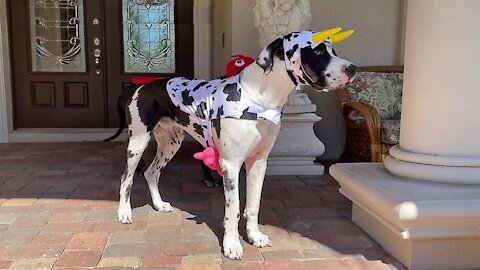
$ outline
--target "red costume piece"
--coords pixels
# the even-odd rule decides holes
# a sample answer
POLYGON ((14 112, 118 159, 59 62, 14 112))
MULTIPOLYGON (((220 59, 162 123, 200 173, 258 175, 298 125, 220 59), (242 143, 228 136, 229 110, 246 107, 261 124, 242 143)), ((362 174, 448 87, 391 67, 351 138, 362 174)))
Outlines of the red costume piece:
MULTIPOLYGON (((248 56, 242 55, 234 55, 232 60, 227 64, 226 69, 226 78, 231 77, 236 75, 239 73, 246 67, 256 61, 255 60, 255 59, 248 56)), ((154 81, 162 79, 165 79, 165 77, 140 76, 137 76, 132 78, 131 82, 134 84, 147 84, 154 81)))
POLYGON ((248 56, 240 55, 234 55, 232 60, 227 64, 226 69, 226 78, 234 76, 238 74, 246 67, 255 62, 255 59, 248 56))
POLYGON ((134 84, 147 84, 154 81, 162 79, 166 79, 163 77, 158 77, 142 76, 138 76, 133 78, 132 78, 131 82, 134 84))

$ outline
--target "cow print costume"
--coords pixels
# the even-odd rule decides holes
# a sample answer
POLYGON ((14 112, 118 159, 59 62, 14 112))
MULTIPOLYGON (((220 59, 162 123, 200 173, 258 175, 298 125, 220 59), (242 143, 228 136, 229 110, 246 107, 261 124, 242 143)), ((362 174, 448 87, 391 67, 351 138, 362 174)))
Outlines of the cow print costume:
POLYGON ((201 124, 202 129, 205 139, 209 146, 214 146, 212 138, 211 121, 215 119, 228 118, 244 119, 251 120, 266 119, 276 123, 280 123, 281 111, 281 107, 272 109, 264 107, 261 103, 241 88, 240 74, 226 79, 220 79, 208 81, 202 80, 191 80, 184 78, 173 78, 167 82, 167 91, 173 103, 183 111, 197 118, 201 124))
MULTIPOLYGON (((182 77, 170 79, 167 84, 167 91, 173 103, 183 111, 197 118, 197 122, 201 123, 202 132, 206 141, 209 146, 214 146, 211 121, 215 119, 227 118, 231 118, 253 120, 264 119, 269 120, 276 124, 280 123, 282 107, 271 109, 264 106, 257 99, 241 89, 241 74, 225 79, 220 79, 208 81, 195 79, 191 80, 182 77)), ((285 64, 287 72, 299 91, 301 85, 307 85, 310 79, 303 69, 301 64, 300 49, 308 46, 315 47, 319 44, 312 41, 312 36, 317 32, 307 31, 290 33, 283 38, 283 43, 285 55, 285 64)), ((262 54, 257 62, 265 71, 267 63, 261 63, 262 54)), ((263 53, 269 53, 265 49, 263 53)))

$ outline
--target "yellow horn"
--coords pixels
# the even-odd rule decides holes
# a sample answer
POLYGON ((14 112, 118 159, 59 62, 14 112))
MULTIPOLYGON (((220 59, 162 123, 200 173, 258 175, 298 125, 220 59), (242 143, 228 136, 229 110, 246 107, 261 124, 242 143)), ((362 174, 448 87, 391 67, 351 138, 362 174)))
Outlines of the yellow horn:
POLYGON ((335 28, 334 28, 320 32, 316 34, 312 37, 313 42, 318 43, 320 43, 329 37, 330 37, 340 32, 342 29, 341 27, 337 27, 335 28))
POLYGON ((346 39, 351 36, 354 32, 354 30, 349 30, 347 31, 343 31, 345 32, 338 33, 330 37, 332 44, 338 43, 346 39))

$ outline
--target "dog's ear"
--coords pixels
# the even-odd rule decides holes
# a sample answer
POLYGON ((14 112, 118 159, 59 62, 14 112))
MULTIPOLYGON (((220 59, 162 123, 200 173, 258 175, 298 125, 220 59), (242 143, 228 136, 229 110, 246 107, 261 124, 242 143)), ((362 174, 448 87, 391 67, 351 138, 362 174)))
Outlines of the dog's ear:
POLYGON ((264 74, 267 74, 271 72, 273 67, 274 57, 275 56, 279 57, 282 61, 284 58, 283 40, 282 38, 278 38, 272 42, 263 50, 262 51, 256 61, 257 64, 264 70, 264 74))

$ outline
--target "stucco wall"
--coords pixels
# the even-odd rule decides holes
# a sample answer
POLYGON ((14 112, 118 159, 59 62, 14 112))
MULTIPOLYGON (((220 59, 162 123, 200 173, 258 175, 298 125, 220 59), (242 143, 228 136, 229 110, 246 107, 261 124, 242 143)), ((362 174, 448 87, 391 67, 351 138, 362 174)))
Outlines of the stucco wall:
POLYGON ((230 0, 233 2, 232 31, 232 54, 243 54, 251 56, 256 58, 260 52, 261 49, 258 41, 259 37, 258 32, 254 25, 253 9, 255 6, 255 0, 230 0))
POLYGON ((232 9, 232 0, 213 0, 212 22, 213 26, 212 45, 213 43, 213 77, 218 77, 224 75, 225 71, 225 65, 229 60, 232 53, 232 24, 233 20, 231 19, 232 9))
MULTIPOLYGON (((398 65, 403 63, 403 45, 405 0, 311 0, 312 20, 310 29, 315 30, 322 30, 341 25, 345 29, 355 29, 356 33, 349 39, 335 46, 337 53, 353 62, 359 66, 384 65, 398 65)), ((214 0, 214 27, 214 58, 214 75, 218 76, 224 74, 224 67, 232 54, 245 54, 254 57, 258 56, 260 49, 258 43, 258 32, 254 26, 253 11, 255 0, 214 0), (223 33, 216 33, 217 29, 225 32, 225 48, 221 48, 218 38, 223 33), (222 6, 227 8, 218 8, 222 6)), ((315 125, 315 131, 317 135, 326 146, 326 151, 321 160, 336 160, 343 150, 344 140, 344 129, 340 110, 335 93, 319 93, 308 91, 309 96, 317 106, 317 114, 323 117, 323 120, 315 125)))
MULTIPOLYGON (((347 29, 355 29, 356 33, 346 42, 336 45, 336 50, 344 56, 361 66, 372 65, 393 65, 402 63, 402 53, 404 0, 311 0, 312 20, 310 29, 315 30, 322 30, 337 26, 341 26, 347 29)), ((253 22, 253 15, 252 11, 256 0, 226 0, 222 2, 231 2, 232 6, 232 31, 232 53, 242 53, 254 56, 258 55, 260 49, 258 43, 258 34, 253 22)))
MULTIPOLYGON (((336 52, 360 66, 377 65, 395 65, 402 64, 404 21, 404 10, 405 0, 311 0, 312 20, 310 29, 315 30, 322 30, 341 25, 345 29, 355 29, 356 33, 346 42, 336 45, 336 52)), ((254 26, 253 11, 255 0, 213 0, 214 48, 214 65, 215 75, 221 75, 225 64, 232 54, 245 54, 254 57, 258 56, 260 49, 258 43, 258 32, 254 26), (221 48, 221 38, 223 32, 225 36, 225 48, 221 48)))

